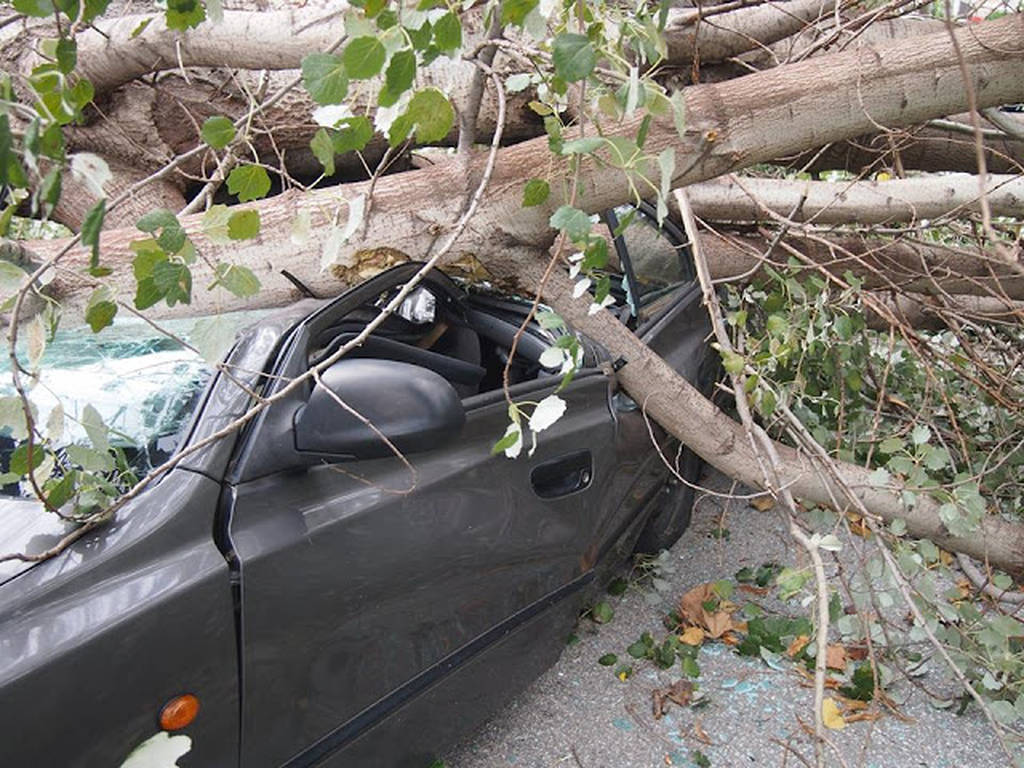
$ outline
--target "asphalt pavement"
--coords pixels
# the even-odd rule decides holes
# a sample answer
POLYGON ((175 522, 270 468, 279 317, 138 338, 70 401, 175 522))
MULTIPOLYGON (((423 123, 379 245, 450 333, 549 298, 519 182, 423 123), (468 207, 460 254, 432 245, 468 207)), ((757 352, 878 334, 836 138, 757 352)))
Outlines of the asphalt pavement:
MULTIPOLYGON (((771 666, 761 659, 738 655, 733 648, 720 642, 703 644, 698 656, 700 707, 669 705, 663 718, 654 719, 651 693, 682 679, 680 665, 661 671, 651 661, 630 659, 626 650, 645 630, 660 641, 667 633, 661 621, 680 595, 695 586, 720 579, 732 579, 739 569, 768 563, 797 564, 800 558, 776 512, 756 510, 745 501, 705 495, 697 502, 691 527, 667 556, 656 590, 649 579, 608 600, 615 616, 604 625, 582 618, 575 634, 579 640, 568 645, 556 664, 480 729, 444 756, 444 768, 625 768, 779 766, 812 765, 813 689, 787 658, 771 666), (622 681, 615 673, 627 661, 633 668, 632 676, 622 681), (603 667, 597 660, 608 653, 616 654, 620 663, 603 667)), ((889 690, 896 712, 876 705, 867 710, 878 714, 829 732, 827 765, 872 768, 985 768, 1007 765, 1008 761, 980 712, 972 706, 962 716, 932 705, 930 697, 912 683, 898 679, 889 690)), ((915 682, 935 693, 955 694, 955 684, 941 668, 935 666, 915 682)), ((733 490, 726 478, 713 473, 703 481, 710 488, 727 493, 733 490)), ((779 604, 779 609, 799 613, 800 605, 779 604)), ((1024 760, 1024 747, 1016 746, 1018 756, 1024 760)))

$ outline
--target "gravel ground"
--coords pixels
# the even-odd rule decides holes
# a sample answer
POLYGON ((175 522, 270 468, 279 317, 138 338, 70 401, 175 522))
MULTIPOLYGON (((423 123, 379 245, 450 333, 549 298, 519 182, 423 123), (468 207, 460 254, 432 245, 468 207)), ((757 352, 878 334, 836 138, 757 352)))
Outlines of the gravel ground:
MULTIPOLYGON (((610 598, 616 616, 605 626, 583 619, 577 630, 579 642, 567 646, 558 663, 482 728, 451 751, 444 760, 444 768, 629 768, 697 765, 697 749, 715 766, 797 766, 813 763, 813 748, 802 724, 813 724, 813 689, 790 668, 772 669, 759 659, 739 656, 723 644, 705 645, 700 652, 700 689, 709 702, 696 710, 671 705, 665 717, 654 720, 650 693, 679 679, 679 665, 665 672, 647 661, 631 661, 624 650, 645 630, 659 639, 666 634, 661 622, 668 604, 654 605, 644 590, 635 587, 620 598, 610 598), (623 683, 596 659, 609 652, 633 663, 635 674, 623 683)), ((981 714, 973 707, 962 717, 932 706, 924 694, 908 684, 897 683, 891 692, 907 722, 887 713, 876 721, 851 723, 842 731, 831 731, 827 765, 874 768, 944 768, 1004 766, 1008 763, 981 714)), ((703 582, 732 577, 739 568, 768 562, 795 563, 798 558, 777 515, 745 508, 745 502, 705 496, 698 502, 691 527, 669 554, 676 572, 663 574, 672 586, 663 592, 674 598, 703 582), (711 535, 722 525, 729 528, 728 541, 711 535)), ((942 672, 932 672, 922 680, 934 688, 950 687, 942 672)), ((705 479, 707 486, 728 492, 729 482, 718 474, 705 479)))

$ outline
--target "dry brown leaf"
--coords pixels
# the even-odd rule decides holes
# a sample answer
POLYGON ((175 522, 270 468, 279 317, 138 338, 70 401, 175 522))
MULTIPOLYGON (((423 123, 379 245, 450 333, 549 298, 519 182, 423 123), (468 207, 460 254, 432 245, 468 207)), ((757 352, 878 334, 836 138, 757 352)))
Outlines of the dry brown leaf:
POLYGON ((799 635, 793 639, 786 651, 787 655, 792 658, 799 654, 808 644, 810 640, 809 636, 805 635, 799 635))
POLYGON ((743 591, 745 591, 759 596, 763 596, 769 593, 770 589, 766 587, 759 587, 748 584, 740 584, 738 588, 743 591))
POLYGON ((657 688, 652 691, 652 708, 655 719, 659 719, 666 713, 666 705, 670 701, 682 706, 688 706, 694 689, 694 684, 687 680, 679 680, 665 688, 657 688))
POLYGON ((856 712, 843 716, 846 723, 851 723, 865 721, 875 721, 879 719, 883 716, 881 712, 874 711, 870 712, 866 711, 856 712))
POLYGON ((954 560, 953 555, 948 551, 940 548, 939 553, 939 558, 942 564, 948 567, 952 565, 954 560))
POLYGON ((704 611, 703 604, 714 597, 712 584, 702 584, 686 592, 679 600, 679 614, 684 623, 690 625, 698 625, 702 623, 704 611))
POLYGON ((751 506, 761 512, 766 512, 771 510, 776 505, 774 500, 771 496, 765 495, 756 498, 751 501, 751 506))
POLYGON ((726 632, 733 628, 732 619, 730 613, 722 611, 717 611, 711 615, 704 611, 704 618, 703 623, 706 628, 709 635, 714 638, 719 638, 726 632))
POLYGON ((842 645, 836 644, 832 644, 827 647, 826 660, 826 667, 830 669, 841 671, 845 670, 847 663, 846 649, 842 645))
POLYGON ((855 646, 850 646, 845 649, 848 660, 859 661, 866 659, 868 655, 868 650, 866 645, 859 645, 855 646))
POLYGON ((863 538, 870 538, 871 532, 862 516, 853 512, 847 512, 846 514, 851 532, 863 538))
POLYGON ((724 633, 720 639, 724 644, 731 646, 737 645, 741 642, 738 636, 734 632, 731 631, 724 633))
POLYGON ((693 728, 696 738, 704 744, 711 745, 712 742, 709 736, 702 726, 701 718, 696 718, 693 728))
POLYGON ((825 726, 833 730, 841 730, 846 727, 846 721, 843 717, 835 700, 830 697, 826 697, 822 704, 822 719, 825 726))
POLYGON ((864 710, 868 708, 869 703, 861 700, 846 698, 848 697, 838 696, 837 699, 842 703, 844 712, 864 710))
POLYGON ((698 646, 703 642, 705 635, 703 628, 692 626, 686 629, 679 637, 680 642, 693 646, 698 646))

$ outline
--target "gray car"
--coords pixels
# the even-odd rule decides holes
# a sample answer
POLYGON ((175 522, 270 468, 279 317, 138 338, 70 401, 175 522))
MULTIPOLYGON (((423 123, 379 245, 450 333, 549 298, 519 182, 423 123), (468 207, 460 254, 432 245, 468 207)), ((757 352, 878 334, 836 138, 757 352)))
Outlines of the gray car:
MULTIPOLYGON (((490 450, 509 422, 501 375, 529 302, 472 288, 435 271, 365 343, 323 372, 324 387, 301 386, 235 433, 187 457, 119 511, 115 519, 52 559, 33 565, 8 563, 0 574, 0 766, 412 766, 424 768, 450 743, 473 728, 556 659, 581 609, 626 557, 670 545, 687 526, 692 493, 669 476, 651 441, 643 415, 607 373, 624 362, 581 336, 582 369, 558 395, 569 404, 565 415, 542 434, 534 454, 511 460, 490 450), (342 408, 328 390, 338 394, 392 440, 414 468, 415 477, 366 424, 342 408), (192 706, 187 724, 167 718, 166 704, 192 706)), ((219 373, 180 375, 185 394, 172 409, 177 437, 162 425, 135 458, 156 463, 173 448, 194 445, 247 412, 255 395, 269 396, 352 338, 419 266, 409 263, 378 275, 333 300, 306 300, 260 319, 240 335, 219 373)), ((622 319, 688 379, 707 389, 717 367, 706 343, 708 324, 681 233, 642 206, 631 225, 613 240, 621 272, 612 281, 622 319)), ((540 361, 560 333, 533 323, 522 336, 510 364, 511 396, 537 402, 557 390, 563 377, 540 361)), ((2 511, 3 550, 42 551, 59 537, 64 525, 24 501, 8 500, 2 511)), ((700 461, 683 450, 682 474, 696 477, 700 461)), ((605 218, 614 233, 624 212, 611 211, 605 218)))

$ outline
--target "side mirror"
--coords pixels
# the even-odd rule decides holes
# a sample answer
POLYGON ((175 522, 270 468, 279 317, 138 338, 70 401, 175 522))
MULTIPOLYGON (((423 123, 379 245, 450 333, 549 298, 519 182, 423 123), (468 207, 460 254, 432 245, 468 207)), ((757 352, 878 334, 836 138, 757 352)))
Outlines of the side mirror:
POLYGON ((377 433, 338 403, 331 393, 360 414, 405 454, 429 450, 457 436, 465 421, 465 413, 458 395, 450 383, 437 373, 422 367, 392 360, 370 359, 342 359, 324 372, 321 377, 322 386, 315 386, 307 404, 299 408, 293 419, 295 449, 301 453, 352 459, 383 458, 394 454, 377 433))

